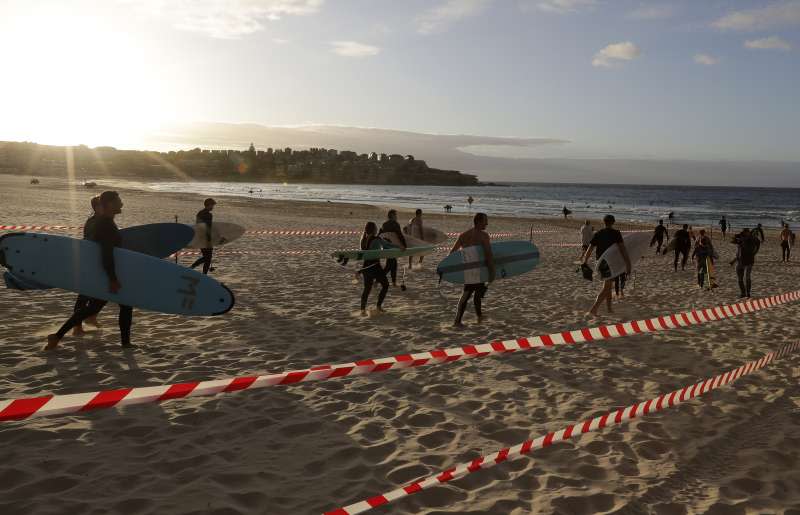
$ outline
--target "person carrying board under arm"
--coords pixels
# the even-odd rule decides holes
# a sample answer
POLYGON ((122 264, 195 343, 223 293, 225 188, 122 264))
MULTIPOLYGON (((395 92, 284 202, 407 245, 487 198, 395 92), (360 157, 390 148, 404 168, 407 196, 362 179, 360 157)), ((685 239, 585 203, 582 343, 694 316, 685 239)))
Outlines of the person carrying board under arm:
MULTIPOLYGON (((609 214, 604 217, 603 220, 605 227, 594 234, 589 247, 584 254, 582 258, 582 264, 585 265, 594 250, 597 249, 596 258, 598 261, 603 254, 614 245, 618 246, 625 263, 626 274, 630 274, 632 266, 624 242, 621 232, 613 228, 615 221, 614 216, 609 214)), ((610 277, 611 273, 609 268, 601 263, 601 267, 598 270, 603 280, 603 285, 599 294, 598 294, 595 302, 588 312, 590 316, 597 316, 600 307, 605 300, 607 304, 608 313, 613 313, 611 305, 612 290, 614 283, 614 279, 610 277)))
MULTIPOLYGON (((495 279, 495 268, 489 235, 485 231, 488 224, 488 216, 484 213, 477 213, 473 219, 474 227, 461 234, 455 243, 450 253, 451 254, 467 247, 482 245, 489 274, 489 284, 495 279)), ((454 327, 463 327, 462 319, 469 299, 474 295, 474 306, 479 324, 483 318, 481 301, 489 287, 484 283, 474 283, 472 284, 464 284, 462 295, 458 303, 457 313, 454 323, 454 327)))
MULTIPOLYGON (((407 248, 407 244, 399 223, 397 221, 397 214, 396 210, 392 209, 387 212, 387 220, 382 226, 378 235, 389 233, 395 233, 401 244, 401 249, 404 250, 407 248)), ((390 274, 393 286, 397 286, 396 281, 397 277, 398 261, 394 258, 386 259, 385 271, 390 274)))
POLYGON ((201 257, 191 265, 192 270, 203 263, 203 274, 207 275, 209 271, 215 271, 211 265, 213 254, 213 249, 211 244, 213 216, 212 211, 217 202, 212 198, 207 198, 204 202, 204 208, 196 214, 196 224, 205 224, 206 228, 207 248, 201 248, 201 257))

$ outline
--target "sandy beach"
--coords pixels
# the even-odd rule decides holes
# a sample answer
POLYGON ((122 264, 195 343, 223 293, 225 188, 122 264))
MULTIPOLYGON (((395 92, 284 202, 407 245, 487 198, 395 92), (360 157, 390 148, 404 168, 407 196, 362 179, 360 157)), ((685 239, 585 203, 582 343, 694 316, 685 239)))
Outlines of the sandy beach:
MULTIPOLYGON (((7 514, 229 514, 312 514, 334 509, 395 488, 479 456, 588 418, 719 374, 796 340, 797 302, 696 327, 363 376, 71 415, 0 423, 0 513, 7 514)), ((99 317, 102 328, 79 338, 68 336, 56 352, 42 352, 47 334, 55 331, 71 311, 75 294, 62 291, 32 292, 0 290, 0 399, 174 383, 297 369, 640 319, 737 301, 739 291, 731 261, 736 247, 717 238, 719 288, 710 293, 697 288, 693 265, 674 274, 671 256, 649 256, 640 263, 614 313, 591 320, 585 315, 599 288, 576 274, 577 247, 558 245, 579 243, 579 220, 490 217, 488 232, 510 232, 526 240, 531 228, 557 231, 533 235, 543 258, 538 268, 525 275, 493 283, 483 304, 488 319, 478 326, 470 306, 462 330, 451 327, 460 289, 436 283, 435 264, 447 254, 441 250, 425 259, 424 269, 406 275, 407 292, 391 288, 381 316, 359 317, 360 283, 327 256, 333 249, 356 248, 358 236, 273 236, 248 234, 215 253, 214 276, 235 291, 236 306, 220 317, 190 318, 134 310, 132 338, 139 348, 126 352, 118 346, 117 307, 109 304, 99 317)), ((676 408, 581 437, 376 509, 374 513, 565 514, 800 514, 800 357, 790 356, 734 384, 676 408)), ((314 203, 219 197, 214 220, 233 222, 254 230, 362 230, 366 221, 384 222, 386 209, 363 204, 314 203)), ((0 224, 82 225, 88 213, 90 191, 48 179, 33 187, 27 177, 0 175, 0 224)), ((125 206, 117 219, 120 227, 176 220, 192 224, 204 197, 192 194, 120 190, 125 206)), ((798 290, 799 263, 781 264, 777 234, 769 231, 752 273, 754 298, 798 290)), ((469 217, 438 212, 426 214, 427 225, 455 233, 471 227, 469 217)), ((180 257, 187 267, 196 256, 180 257)))

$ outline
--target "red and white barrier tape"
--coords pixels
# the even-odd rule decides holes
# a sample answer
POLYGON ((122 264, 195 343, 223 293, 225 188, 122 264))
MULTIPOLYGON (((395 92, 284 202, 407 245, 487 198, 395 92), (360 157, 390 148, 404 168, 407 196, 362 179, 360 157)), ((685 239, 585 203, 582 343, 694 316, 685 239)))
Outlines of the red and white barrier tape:
POLYGON ((369 374, 395 369, 402 369, 539 348, 609 339, 637 334, 654 332, 695 325, 737 316, 800 299, 800 290, 789 293, 727 305, 649 319, 523 338, 388 357, 362 360, 345 364, 316 366, 308 369, 258 376, 249 376, 146 387, 130 388, 64 395, 52 395, 0 401, 0 421, 19 420, 40 416, 64 414, 146 403, 156 403, 178 398, 206 396, 243 390, 369 374))
POLYGON ((767 354, 758 360, 750 362, 730 371, 646 401, 637 403, 567 427, 504 449, 459 465, 443 472, 389 492, 372 497, 345 507, 326 512, 325 515, 356 515, 432 487, 455 480, 475 472, 492 467, 503 462, 519 458, 534 451, 568 439, 612 425, 619 425, 639 416, 662 411, 731 383, 768 365, 774 360, 800 349, 800 343, 794 342, 767 354))
POLYGON ((51 225, 0 225, 0 230, 5 231, 39 230, 75 230, 82 229, 84 226, 73 226, 51 225))

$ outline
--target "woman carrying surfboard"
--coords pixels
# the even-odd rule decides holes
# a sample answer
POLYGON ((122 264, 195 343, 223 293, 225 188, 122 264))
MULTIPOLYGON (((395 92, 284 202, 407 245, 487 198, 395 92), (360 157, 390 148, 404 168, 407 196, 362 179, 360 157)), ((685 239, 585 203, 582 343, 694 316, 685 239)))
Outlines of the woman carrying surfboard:
POLYGON ((612 298, 612 289, 614 285, 614 281, 610 270, 605 262, 601 263, 600 258, 606 251, 615 245, 617 245, 625 263, 625 273, 630 275, 632 266, 625 245, 621 232, 613 228, 615 221, 614 216, 609 214, 604 217, 603 220, 605 227, 595 233, 590 242, 590 245, 582 257, 582 265, 586 264, 593 250, 597 249, 596 257, 599 265, 598 270, 603 280, 603 285, 594 303, 588 313, 592 316, 597 316, 599 307, 606 301, 608 313, 614 313, 611 306, 612 298))
MULTIPOLYGON (((367 316, 366 306, 373 284, 377 281, 381 286, 377 301, 377 312, 383 312, 382 305, 388 292, 389 284, 386 276, 386 272, 381 266, 380 259, 365 259, 361 271, 363 278, 364 284, 361 297, 361 303, 360 307, 362 315, 367 316)), ((360 243, 361 250, 378 250, 384 248, 383 241, 377 235, 377 225, 371 221, 366 223, 360 243)))

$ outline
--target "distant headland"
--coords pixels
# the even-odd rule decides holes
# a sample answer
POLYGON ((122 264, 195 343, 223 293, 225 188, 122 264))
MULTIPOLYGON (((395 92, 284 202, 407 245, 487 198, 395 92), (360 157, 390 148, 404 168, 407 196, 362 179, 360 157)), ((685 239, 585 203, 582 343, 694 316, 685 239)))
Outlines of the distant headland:
POLYGON ((71 147, 44 145, 26 142, 0 142, 0 173, 67 177, 69 162, 74 166, 75 178, 100 177, 181 180, 343 184, 408 185, 472 186, 480 185, 476 176, 453 170, 442 170, 429 167, 424 160, 415 159, 413 155, 359 154, 353 151, 318 148, 295 150, 290 148, 257 150, 252 143, 248 150, 213 150, 197 148, 186 150, 163 152, 131 150, 120 150, 108 146, 92 148, 82 145, 71 147))

